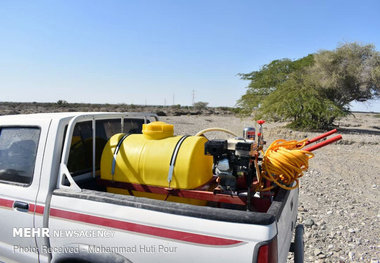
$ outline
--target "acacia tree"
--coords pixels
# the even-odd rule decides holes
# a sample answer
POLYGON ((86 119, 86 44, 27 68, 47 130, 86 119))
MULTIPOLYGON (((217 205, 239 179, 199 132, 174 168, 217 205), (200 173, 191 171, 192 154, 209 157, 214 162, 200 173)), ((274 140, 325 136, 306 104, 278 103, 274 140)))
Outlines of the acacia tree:
POLYGON ((209 104, 208 102, 204 102, 198 101, 200 102, 195 102, 193 105, 194 108, 198 110, 206 109, 208 104, 209 104))
POLYGON ((379 97, 380 63, 380 55, 372 45, 361 46, 355 43, 342 45, 333 51, 322 51, 294 61, 287 59, 273 61, 267 65, 263 66, 261 70, 241 75, 242 79, 250 81, 246 94, 237 102, 242 109, 243 114, 249 114, 254 113, 255 118, 268 118, 276 120, 291 120, 290 126, 297 128, 319 129, 331 126, 336 118, 346 115, 349 111, 348 104, 355 99, 361 101, 379 97))
POLYGON ((333 51, 321 51, 314 56, 315 60, 314 66, 309 69, 309 74, 317 80, 322 93, 327 97, 331 98, 338 106, 346 106, 352 101, 364 101, 375 98, 380 96, 380 53, 376 51, 374 45, 360 45, 356 43, 348 43, 339 47, 333 51))

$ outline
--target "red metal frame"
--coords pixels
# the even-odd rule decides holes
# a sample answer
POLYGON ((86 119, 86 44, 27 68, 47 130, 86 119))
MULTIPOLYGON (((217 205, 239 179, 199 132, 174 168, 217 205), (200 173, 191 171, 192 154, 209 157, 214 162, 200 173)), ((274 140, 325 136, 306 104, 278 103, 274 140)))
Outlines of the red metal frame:
MULTIPOLYGON (((195 190, 179 189, 160 187, 141 184, 136 184, 132 183, 111 181, 102 179, 97 179, 97 183, 102 186, 111 187, 128 190, 129 191, 134 191, 152 193, 164 195, 175 196, 185 198, 195 199, 200 200, 210 201, 218 203, 224 203, 245 206, 247 205, 247 197, 243 196, 230 195, 224 194, 215 194, 209 191, 195 190)), ((270 200, 253 197, 251 201, 252 206, 259 212, 266 212, 270 205, 270 200)))

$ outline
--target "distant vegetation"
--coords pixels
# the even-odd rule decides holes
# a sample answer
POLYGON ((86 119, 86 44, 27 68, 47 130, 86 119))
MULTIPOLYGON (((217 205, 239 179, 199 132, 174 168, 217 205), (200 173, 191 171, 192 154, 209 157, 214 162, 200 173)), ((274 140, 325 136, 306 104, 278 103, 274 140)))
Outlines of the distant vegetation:
POLYGON ((234 109, 229 107, 208 107, 206 102, 202 102, 202 105, 186 106, 182 106, 178 104, 170 106, 155 105, 151 106, 152 105, 143 106, 145 105, 125 104, 98 104, 76 103, 70 103, 64 100, 59 100, 55 103, 45 103, 33 102, 29 103, 17 102, 0 102, 0 115, 33 113, 52 112, 77 112, 75 111, 84 112, 150 112, 158 114, 160 116, 170 116, 193 115, 225 115, 234 114, 234 109))
POLYGON ((198 101, 200 102, 195 102, 193 105, 194 108, 198 110, 206 109, 208 104, 208 102, 204 102, 198 101))
POLYGON ((247 91, 238 102, 242 114, 247 115, 253 114, 256 119, 267 118, 274 120, 291 120, 289 127, 305 129, 323 129, 332 125, 334 120, 349 113, 349 103, 353 101, 364 101, 380 97, 380 53, 376 51, 374 45, 362 45, 355 43, 347 43, 332 51, 324 50, 293 61, 288 59, 275 60, 264 66, 258 71, 240 75, 242 79, 250 81, 247 91))

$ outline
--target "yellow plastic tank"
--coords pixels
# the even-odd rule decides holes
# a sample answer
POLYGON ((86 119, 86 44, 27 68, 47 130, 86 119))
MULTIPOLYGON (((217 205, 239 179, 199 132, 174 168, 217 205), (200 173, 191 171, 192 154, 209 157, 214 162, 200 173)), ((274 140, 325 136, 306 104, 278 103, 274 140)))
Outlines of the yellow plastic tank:
MULTIPOLYGON (((125 134, 117 134, 111 137, 107 143, 103 151, 101 161, 101 177, 102 179, 164 187, 168 187, 168 183, 169 169, 173 153, 179 141, 183 136, 173 136, 174 132, 173 125, 162 122, 151 122, 153 123, 143 125, 143 134, 132 134, 127 136, 119 146, 118 152, 114 161, 114 153, 119 143, 125 134)), ((209 182, 212 178, 212 165, 213 161, 212 157, 204 154, 204 146, 207 140, 204 136, 189 136, 184 140, 179 148, 172 175, 172 180, 169 187, 184 189, 195 189, 209 182)), ((167 201, 171 201, 201 205, 206 205, 205 201, 181 198, 170 196, 167 201)), ((153 194, 133 191, 133 195, 164 200, 166 195, 153 194)), ((127 190, 107 187, 107 191, 115 193, 128 194, 127 190)))

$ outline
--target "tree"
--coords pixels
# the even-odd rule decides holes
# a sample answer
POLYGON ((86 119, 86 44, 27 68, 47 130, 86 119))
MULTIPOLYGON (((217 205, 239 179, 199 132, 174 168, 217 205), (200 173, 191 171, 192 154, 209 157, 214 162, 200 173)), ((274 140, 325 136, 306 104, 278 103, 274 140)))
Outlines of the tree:
POLYGON ((372 45, 361 46, 355 43, 342 45, 333 51, 321 51, 293 61, 288 59, 276 60, 256 71, 246 74, 241 74, 242 79, 250 81, 247 91, 238 102, 243 114, 255 113, 255 118, 268 118, 276 120, 291 120, 290 126, 297 128, 303 128, 316 129, 325 128, 332 125, 335 119, 345 115, 349 112, 348 104, 355 99, 361 101, 379 97, 380 63, 380 58, 379 54, 372 45))
POLYGON ((300 128, 319 129, 325 127, 330 126, 336 118, 345 115, 346 111, 338 107, 330 100, 322 96, 319 92, 314 81, 302 72, 293 72, 286 81, 279 85, 278 89, 267 96, 257 112, 256 119, 267 118, 278 120, 289 120, 292 122, 288 125, 293 128, 300 128))
POLYGON ((238 105, 242 108, 243 113, 250 114, 254 110, 260 108, 262 103, 268 95, 274 92, 278 89, 280 85, 287 81, 292 73, 299 71, 313 63, 313 55, 310 55, 299 60, 293 61, 289 59, 275 60, 269 64, 262 67, 261 70, 252 72, 247 74, 240 74, 242 79, 250 81, 246 94, 238 101, 238 105))
POLYGON ((61 106, 63 105, 67 105, 69 103, 65 100, 59 100, 58 99, 57 104, 61 106))
POLYGON ((326 96, 332 99, 338 106, 346 106, 352 101, 364 101, 375 98, 380 96, 380 53, 376 51, 374 45, 360 45, 356 43, 350 43, 339 46, 335 51, 321 51, 315 55, 315 62, 309 73, 317 79, 320 85, 321 91, 326 96))
POLYGON ((202 110, 207 108, 208 102, 204 102, 198 101, 200 102, 195 102, 193 105, 194 108, 198 110, 202 110))

